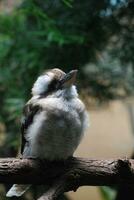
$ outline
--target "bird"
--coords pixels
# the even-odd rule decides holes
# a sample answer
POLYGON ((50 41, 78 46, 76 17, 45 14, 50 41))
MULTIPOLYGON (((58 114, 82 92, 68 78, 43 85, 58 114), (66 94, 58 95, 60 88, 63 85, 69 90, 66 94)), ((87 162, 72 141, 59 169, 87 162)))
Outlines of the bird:
MULTIPOLYGON (((33 85, 32 90, 32 96, 30 100, 25 104, 23 111, 23 115, 21 125, 21 139, 22 137, 21 152, 22 158, 34 158, 45 159, 51 161, 65 160, 73 156, 74 153, 84 135, 86 129, 89 125, 89 117, 87 113, 84 103, 79 98, 75 83, 78 70, 72 70, 67 73, 58 68, 54 68, 46 71, 41 74, 37 79, 33 85)), ((14 184, 5 196, 10 197, 14 196, 18 197, 24 194, 28 189, 32 185, 14 184)))

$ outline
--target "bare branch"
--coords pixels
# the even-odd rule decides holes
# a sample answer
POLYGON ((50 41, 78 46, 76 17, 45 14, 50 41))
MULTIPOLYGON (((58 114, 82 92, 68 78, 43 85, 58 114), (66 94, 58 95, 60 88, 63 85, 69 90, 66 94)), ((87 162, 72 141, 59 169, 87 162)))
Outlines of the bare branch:
POLYGON ((0 183, 21 183, 26 184, 30 183, 35 184, 40 184, 49 185, 49 190, 41 197, 37 200, 54 200, 60 195, 65 192, 72 190, 76 191, 78 187, 85 185, 100 186, 105 185, 109 186, 114 185, 134 185, 134 159, 119 159, 99 160, 91 159, 75 158, 71 158, 64 162, 57 161, 53 162, 49 162, 45 160, 27 159, 17 159, 9 158, 7 159, 0 159, 0 183))

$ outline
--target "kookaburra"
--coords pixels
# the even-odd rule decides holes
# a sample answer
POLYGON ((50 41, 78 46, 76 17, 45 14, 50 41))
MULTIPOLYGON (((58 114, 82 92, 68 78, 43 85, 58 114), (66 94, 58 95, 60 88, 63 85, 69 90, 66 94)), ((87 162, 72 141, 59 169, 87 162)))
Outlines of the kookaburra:
MULTIPOLYGON (((24 108, 24 114, 22 122, 22 141, 21 150, 22 158, 34 157, 35 158, 46 159, 50 161, 59 160, 64 160, 72 156, 74 152, 78 146, 84 134, 85 129, 88 124, 88 118, 86 110, 84 105, 78 97, 78 95, 75 84, 77 70, 73 70, 68 73, 66 73, 61 70, 57 68, 55 68, 47 71, 38 77, 33 86, 32 91, 32 97, 27 103, 24 108)), ((22 185, 14 184, 8 192, 6 196, 9 197, 16 196, 20 196, 28 189, 30 185, 22 185)))

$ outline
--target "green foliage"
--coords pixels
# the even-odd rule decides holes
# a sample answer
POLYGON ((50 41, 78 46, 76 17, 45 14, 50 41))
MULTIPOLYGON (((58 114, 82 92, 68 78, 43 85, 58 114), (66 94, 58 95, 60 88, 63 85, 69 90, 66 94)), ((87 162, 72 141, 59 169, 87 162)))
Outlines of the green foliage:
POLYGON ((111 99, 115 99, 117 98, 122 99, 133 94, 134 84, 134 78, 133 69, 132 65, 126 65, 126 67, 122 66, 118 58, 111 59, 113 58, 109 57, 107 53, 104 53, 102 58, 96 63, 92 63, 85 65, 84 69, 83 70, 85 77, 84 83, 85 83, 87 89, 87 93, 91 94, 94 96, 98 96, 101 101, 105 101, 111 99), (92 87, 88 87, 88 85, 92 85, 92 87), (99 88, 95 91, 94 88, 99 88))
POLYGON ((73 0, 62 0, 64 4, 71 8, 73 7, 72 4, 73 0))
POLYGON ((114 200, 116 196, 116 191, 113 189, 109 187, 103 186, 104 187, 100 187, 100 191, 104 199, 105 200, 114 200))

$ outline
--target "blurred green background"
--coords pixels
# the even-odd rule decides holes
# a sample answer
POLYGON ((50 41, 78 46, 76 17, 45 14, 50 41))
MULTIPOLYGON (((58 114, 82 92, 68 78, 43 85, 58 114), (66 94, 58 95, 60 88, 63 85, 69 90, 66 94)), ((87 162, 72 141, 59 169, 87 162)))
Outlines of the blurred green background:
MULTIPOLYGON (((134 79, 134 0, 83 0, 16 0, 1 0, 0 3, 0 157, 16 156, 20 143, 20 119, 23 107, 25 103, 31 96, 30 91, 33 83, 39 74, 46 69, 58 67, 67 72, 72 69, 79 69, 78 84, 79 92, 81 97, 84 101, 89 109, 99 109, 109 105, 111 101, 120 100, 124 102, 127 108, 131 128, 134 133, 133 120, 134 114, 133 109, 134 79), (127 100, 131 96, 131 103, 127 100)), ((101 196, 96 199, 117 200, 121 199, 118 194, 116 198, 115 190, 103 186, 100 190, 101 196)), ((40 189, 34 188, 21 199, 35 199, 40 189)), ((5 187, 1 185, 0 190, 1 199, 5 200, 5 187)), ((132 192, 130 188, 129 194, 132 192)), ((89 195, 88 199, 92 199, 89 195)), ((73 199, 73 197, 68 198, 73 199)))

